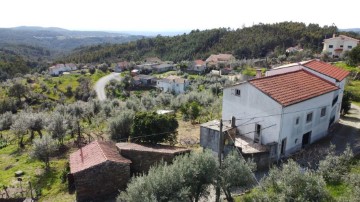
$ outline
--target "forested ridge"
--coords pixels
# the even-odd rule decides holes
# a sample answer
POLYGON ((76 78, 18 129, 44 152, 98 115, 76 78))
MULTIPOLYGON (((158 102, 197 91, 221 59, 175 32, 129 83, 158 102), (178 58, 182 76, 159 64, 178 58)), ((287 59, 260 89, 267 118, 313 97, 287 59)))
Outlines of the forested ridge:
MULTIPOLYGON (((232 53, 237 59, 248 58, 259 58, 264 57, 273 52, 284 52, 286 48, 299 45, 303 48, 311 50, 316 53, 320 53, 322 49, 322 43, 325 38, 330 38, 334 33, 340 34, 336 26, 324 26, 322 27, 317 24, 312 24, 306 25, 305 23, 293 22, 282 22, 273 24, 259 24, 234 30, 227 28, 222 28, 200 31, 195 29, 189 33, 172 37, 160 36, 153 38, 146 38, 124 44, 102 45, 95 46, 76 49, 72 54, 64 58, 65 61, 82 62, 97 62, 121 60, 127 60, 138 61, 149 56, 155 56, 159 57, 163 60, 179 61, 196 59, 200 58, 205 60, 210 54, 221 53, 232 53)), ((353 32, 345 32, 349 36, 359 38, 359 35, 353 32)))

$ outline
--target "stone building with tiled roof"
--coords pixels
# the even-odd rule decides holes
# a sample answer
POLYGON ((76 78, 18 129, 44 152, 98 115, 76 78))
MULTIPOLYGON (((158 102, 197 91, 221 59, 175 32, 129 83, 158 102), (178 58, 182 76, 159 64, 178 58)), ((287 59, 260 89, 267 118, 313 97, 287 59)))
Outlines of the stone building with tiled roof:
POLYGON ((237 128, 239 136, 252 140, 256 143, 262 145, 272 145, 274 149, 270 155, 277 159, 284 155, 288 155, 314 142, 327 135, 328 128, 339 119, 343 90, 348 72, 323 62, 317 61, 309 61, 293 65, 289 65, 275 69, 266 74, 268 76, 261 78, 257 78, 249 81, 224 88, 223 93, 223 97, 222 116, 223 120, 230 120, 233 115, 236 118, 237 128))
POLYGON ((118 194, 118 189, 125 189, 130 177, 130 168, 131 160, 125 158, 120 155, 115 145, 110 142, 94 141, 78 150, 70 155, 70 172, 69 183, 74 183, 76 192, 77 201, 96 201, 105 197, 118 194))

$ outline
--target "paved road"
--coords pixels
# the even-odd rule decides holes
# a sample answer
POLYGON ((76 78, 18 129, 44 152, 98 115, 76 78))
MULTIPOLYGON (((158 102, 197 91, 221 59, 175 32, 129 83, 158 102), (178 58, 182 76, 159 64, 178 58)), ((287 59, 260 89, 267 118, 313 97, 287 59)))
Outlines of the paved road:
POLYGON ((114 79, 116 80, 120 80, 120 73, 112 73, 99 79, 96 83, 94 87, 94 89, 96 92, 97 96, 100 101, 106 100, 106 98, 105 87, 107 83, 114 79))

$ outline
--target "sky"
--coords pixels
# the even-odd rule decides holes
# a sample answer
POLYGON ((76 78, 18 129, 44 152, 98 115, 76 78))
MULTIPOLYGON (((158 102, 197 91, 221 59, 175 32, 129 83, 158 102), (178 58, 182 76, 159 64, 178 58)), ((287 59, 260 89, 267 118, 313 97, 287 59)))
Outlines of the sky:
POLYGON ((335 24, 339 28, 360 28, 358 9, 360 5, 360 0, 344 0, 340 1, 326 0, 304 0, 300 1, 282 0, 204 0, 1 0, 0 8, 0 27, 4 28, 20 26, 58 27, 72 30, 101 31, 148 31, 152 32, 163 31, 187 31, 195 29, 202 30, 223 27, 235 29, 260 23, 273 23, 287 21, 310 23, 315 23, 322 26, 335 24))

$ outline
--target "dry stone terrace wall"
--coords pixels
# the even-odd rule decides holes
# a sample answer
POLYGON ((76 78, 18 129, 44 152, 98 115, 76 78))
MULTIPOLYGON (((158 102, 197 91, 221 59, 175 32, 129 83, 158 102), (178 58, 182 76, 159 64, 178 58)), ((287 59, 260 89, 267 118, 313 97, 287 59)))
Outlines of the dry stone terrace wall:
POLYGON ((105 197, 106 198, 112 195, 118 194, 118 190, 124 190, 130 178, 130 165, 108 161, 106 162, 74 174, 75 184, 77 195, 77 201, 102 201, 101 199, 105 197))

